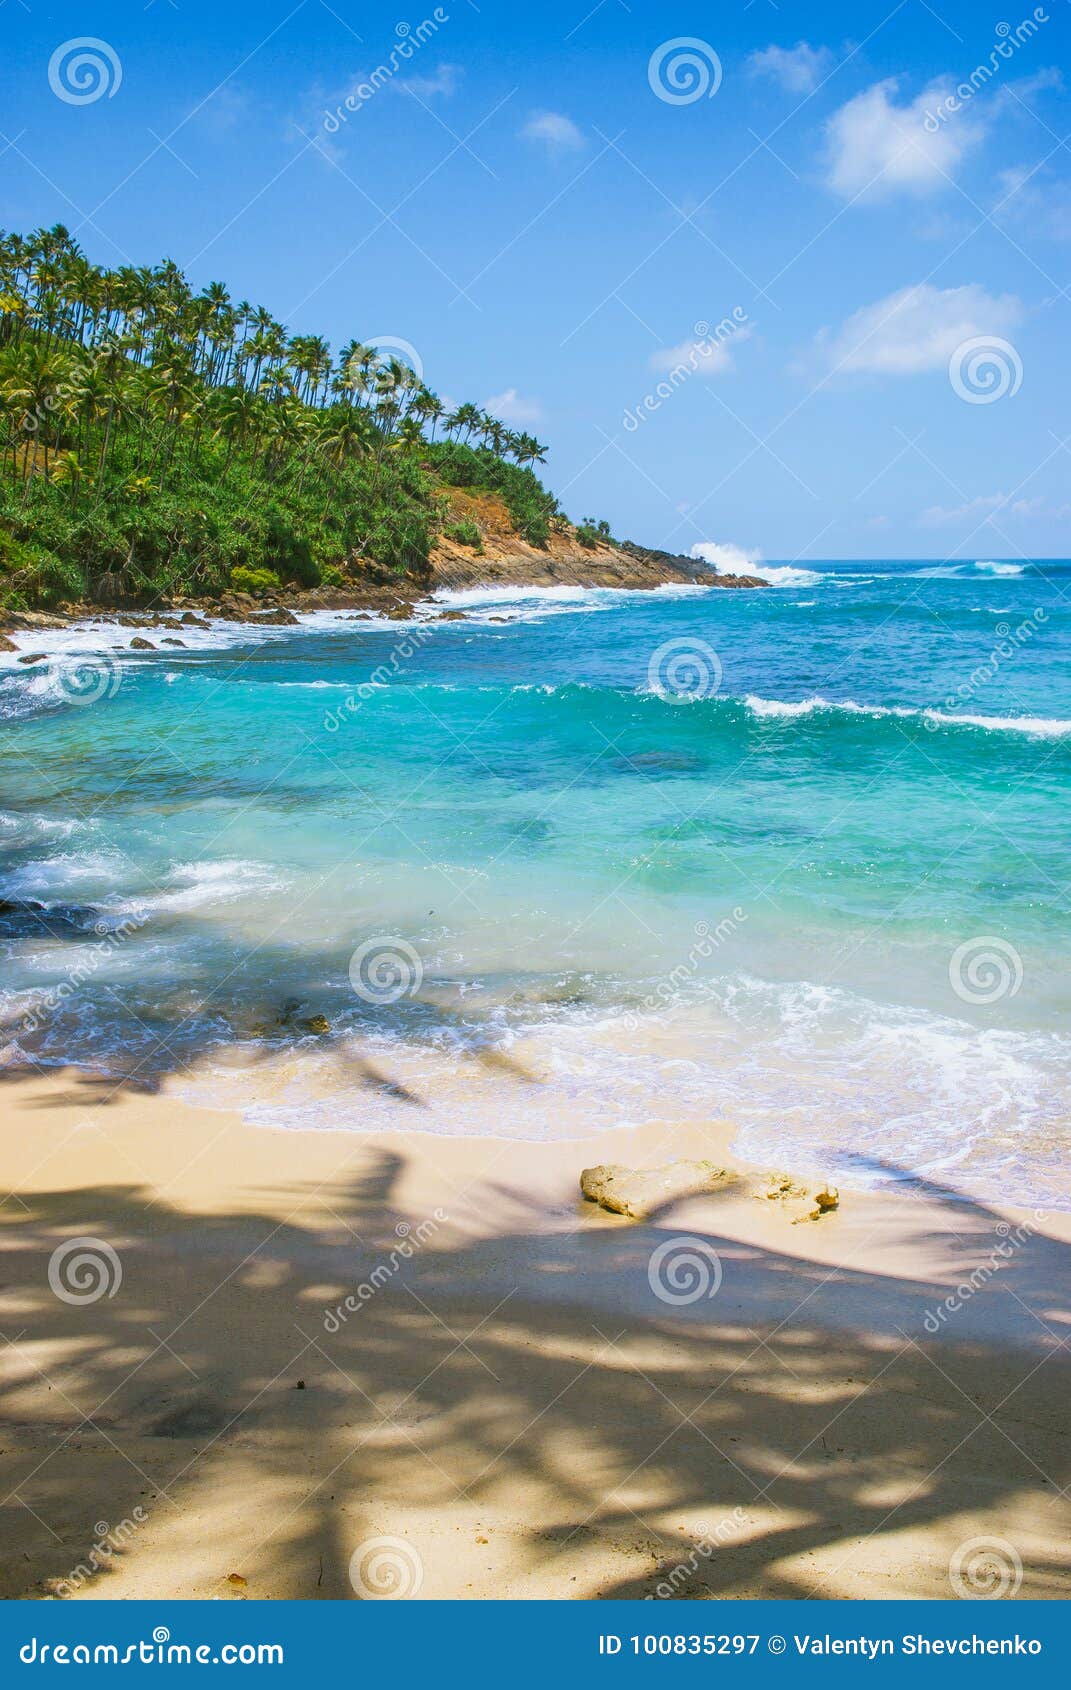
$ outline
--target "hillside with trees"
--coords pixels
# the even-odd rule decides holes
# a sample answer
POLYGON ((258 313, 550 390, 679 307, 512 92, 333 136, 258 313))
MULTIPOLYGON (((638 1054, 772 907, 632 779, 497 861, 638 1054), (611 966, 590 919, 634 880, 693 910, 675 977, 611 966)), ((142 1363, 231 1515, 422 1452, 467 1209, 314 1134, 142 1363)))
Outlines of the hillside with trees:
POLYGON ((175 264, 112 270, 92 263, 62 225, 24 237, 0 237, 0 606, 13 610, 67 603, 135 603, 174 596, 342 587, 368 579, 419 580, 440 536, 479 554, 481 531, 473 521, 451 521, 451 488, 494 496, 525 546, 545 549, 555 534, 570 533, 580 546, 606 545, 608 528, 587 523, 574 531, 531 467, 545 461, 545 446, 468 402, 449 409, 408 364, 353 339, 335 356, 321 336, 290 334, 267 310, 232 298, 221 282, 195 292, 175 264))

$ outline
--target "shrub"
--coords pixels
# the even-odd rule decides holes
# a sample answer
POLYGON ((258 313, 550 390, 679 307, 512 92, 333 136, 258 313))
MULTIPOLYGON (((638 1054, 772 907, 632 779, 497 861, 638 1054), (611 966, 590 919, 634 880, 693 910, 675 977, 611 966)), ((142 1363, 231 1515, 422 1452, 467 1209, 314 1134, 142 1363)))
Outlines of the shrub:
POLYGON ((258 595, 278 590, 281 584, 279 575, 273 570, 265 568, 252 568, 240 565, 231 570, 230 580, 233 587, 237 590, 255 595, 258 595))
POLYGON ((612 543, 612 536, 608 521, 587 517, 576 528, 575 533, 578 543, 588 549, 595 549, 600 545, 612 543))
POLYGON ((446 529, 446 536, 457 543, 471 548, 482 555, 484 549, 482 535, 476 523, 471 520, 463 520, 446 529))

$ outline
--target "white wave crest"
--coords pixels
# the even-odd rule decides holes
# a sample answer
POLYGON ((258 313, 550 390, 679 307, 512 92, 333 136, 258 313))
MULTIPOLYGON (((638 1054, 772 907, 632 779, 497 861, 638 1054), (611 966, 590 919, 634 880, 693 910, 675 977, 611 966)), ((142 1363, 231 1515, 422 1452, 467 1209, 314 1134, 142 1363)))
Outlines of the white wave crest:
POLYGON ((855 715, 876 718, 916 719, 941 726, 973 728, 988 731, 1016 733, 1042 738, 1061 738, 1071 735, 1071 720, 1063 718, 1027 717, 1007 717, 951 713, 931 708, 919 709, 901 706, 866 705, 853 700, 834 701, 819 695, 796 701, 772 700, 756 695, 747 695, 743 702, 751 714, 761 719, 796 718, 822 713, 855 715))
POLYGON ((692 546, 690 556, 711 566, 717 574, 748 575, 757 576, 773 587, 797 587, 815 584, 824 578, 818 572, 789 565, 775 565, 764 562, 760 551, 747 551, 733 543, 699 542, 692 546))

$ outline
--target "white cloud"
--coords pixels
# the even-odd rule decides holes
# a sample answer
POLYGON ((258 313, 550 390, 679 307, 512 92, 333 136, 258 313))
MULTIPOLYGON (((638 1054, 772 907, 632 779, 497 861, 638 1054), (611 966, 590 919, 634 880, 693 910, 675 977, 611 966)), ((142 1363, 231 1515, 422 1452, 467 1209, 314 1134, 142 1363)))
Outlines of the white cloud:
POLYGON ((1049 168, 1043 166, 1031 169, 1024 167, 1003 170, 998 177, 1000 196, 992 212, 993 218, 1009 222, 1018 220, 1033 232, 1060 241, 1071 239, 1071 181, 1054 176, 1049 168))
POLYGON ((968 338, 1002 335, 1020 320, 1023 307, 1014 295, 991 296, 978 283, 943 290, 925 283, 901 289, 851 315, 834 338, 824 333, 818 340, 832 367, 847 371, 908 374, 946 367, 954 351, 968 338))
POLYGON ((450 96, 456 91, 462 74, 461 67, 454 64, 445 63, 439 65, 432 75, 411 77, 397 85, 402 92, 407 92, 423 98, 439 95, 450 96))
POLYGON ((665 375, 682 369, 688 373, 709 377, 719 374, 732 366, 730 347, 732 341, 748 339, 750 331, 742 326, 728 341, 716 339, 688 339, 676 346, 663 349, 652 355, 649 366, 654 370, 665 375))
POLYGON ((544 413, 538 401, 525 398, 519 394, 516 388, 510 387, 501 394, 488 398, 484 403, 484 407, 490 414, 507 423, 523 424, 536 423, 543 419, 544 413))
POLYGON ((832 51, 825 47, 814 48, 801 40, 794 48, 786 49, 774 45, 751 54, 746 61, 746 67, 751 74, 769 76, 789 93, 804 95, 813 92, 826 74, 833 61, 832 51))
POLYGON ((970 501, 954 507, 934 506, 923 512, 919 520, 923 525, 936 526, 965 521, 977 522, 989 522, 998 511, 1020 518, 1039 515, 1046 503, 1043 495, 1030 500, 1014 499, 1009 494, 998 492, 993 494, 979 496, 970 501))
POLYGON ((847 200, 862 195, 877 197, 901 190, 923 194, 947 185, 964 155, 982 140, 983 128, 978 118, 963 111, 928 129, 925 121, 950 91, 945 81, 934 82, 910 103, 896 104, 897 80, 890 77, 856 96, 835 113, 827 125, 829 167, 828 186, 847 200))
POLYGON ((532 114, 520 132, 523 138, 542 143, 553 152, 564 152, 580 150, 585 144, 585 139, 579 127, 566 115, 551 111, 540 111, 532 114))

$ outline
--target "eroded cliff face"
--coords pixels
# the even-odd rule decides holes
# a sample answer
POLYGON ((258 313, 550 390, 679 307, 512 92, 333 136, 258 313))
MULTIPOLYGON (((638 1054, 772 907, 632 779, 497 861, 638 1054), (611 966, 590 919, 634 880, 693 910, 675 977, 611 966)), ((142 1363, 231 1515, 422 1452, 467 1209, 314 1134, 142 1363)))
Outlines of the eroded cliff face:
POLYGON ((668 583, 694 583, 722 587, 760 587, 766 584, 756 577, 720 575, 692 559, 626 543, 588 548, 579 542, 571 525, 552 534, 545 549, 530 545, 515 531, 505 504, 493 495, 450 488, 450 525, 472 521, 481 532, 482 552, 443 535, 431 553, 430 566, 433 586, 459 588, 500 585, 574 586, 649 589, 668 583))

